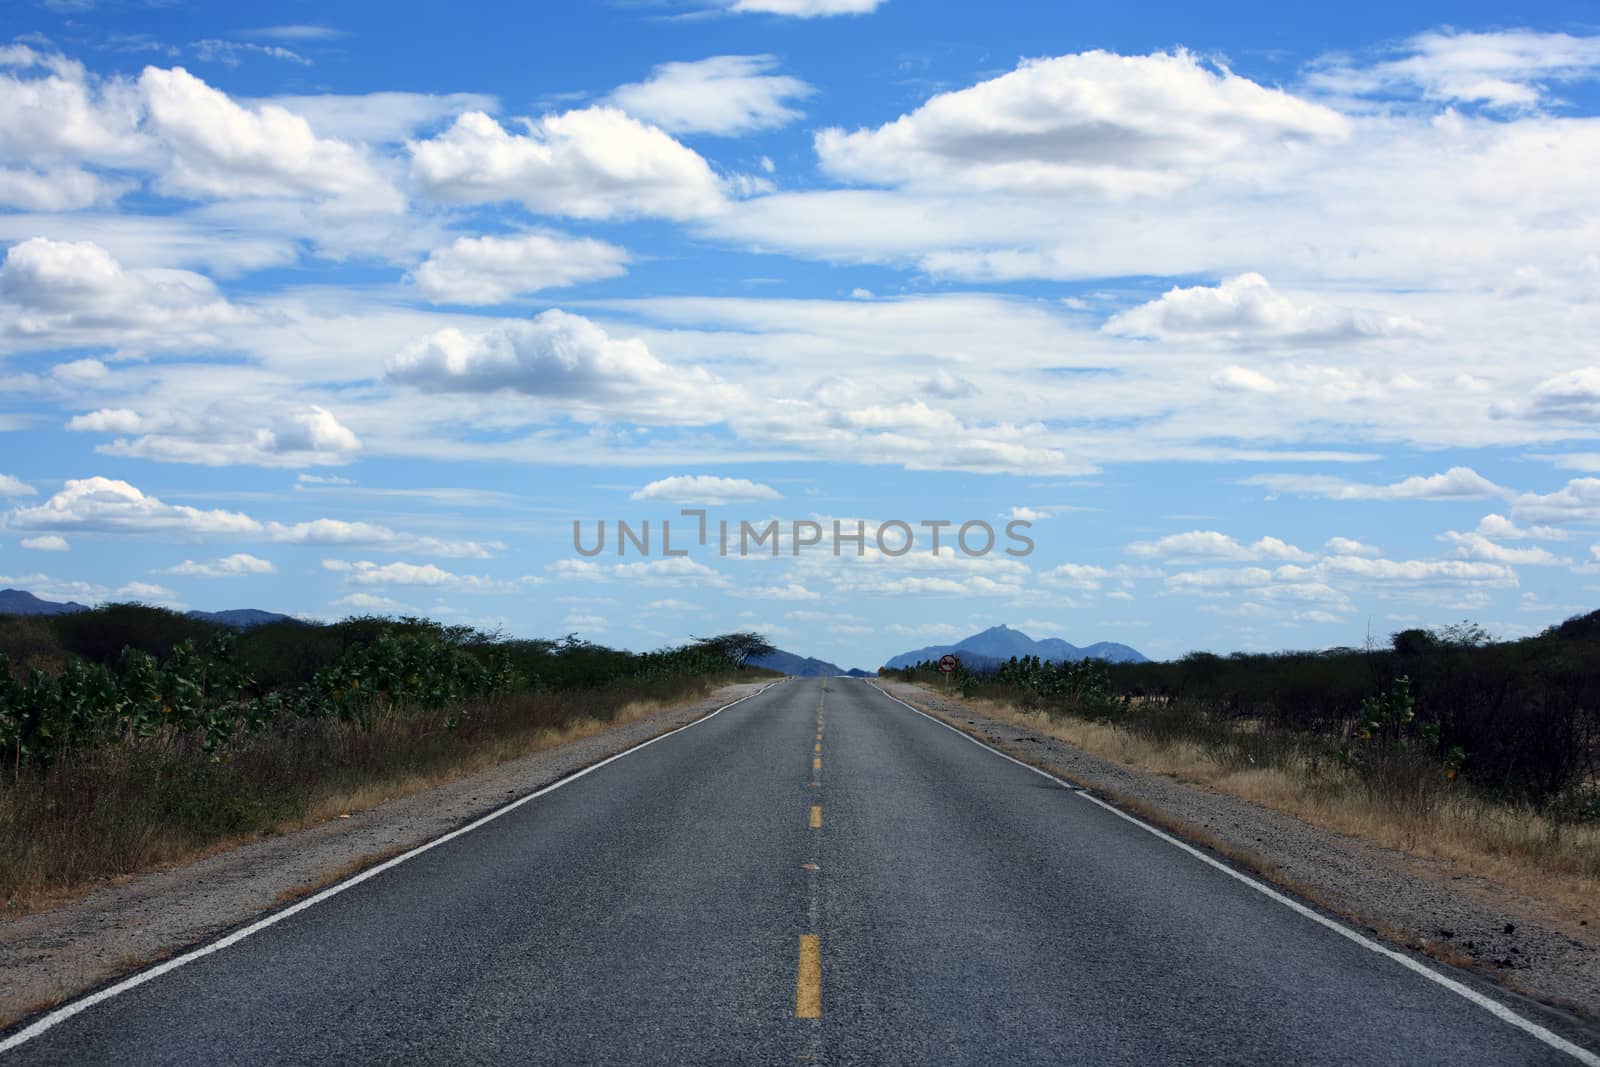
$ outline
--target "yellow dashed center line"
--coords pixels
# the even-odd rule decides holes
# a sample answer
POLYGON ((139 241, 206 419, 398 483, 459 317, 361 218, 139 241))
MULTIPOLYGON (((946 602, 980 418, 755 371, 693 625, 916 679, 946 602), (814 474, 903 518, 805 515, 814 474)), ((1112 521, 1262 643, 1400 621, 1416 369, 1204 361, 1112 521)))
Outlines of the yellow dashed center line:
POLYGON ((820 770, 822 766, 822 760, 819 758, 814 758, 813 763, 813 770, 820 770))
POLYGON ((809 824, 810 828, 821 828, 822 822, 822 809, 820 805, 815 805, 810 808, 809 824))
POLYGON ((822 749, 821 743, 819 741, 814 747, 814 752, 820 753, 822 749))
POLYGON ((795 1013, 798 1018, 821 1018, 821 967, 820 940, 817 935, 800 935, 795 1013))

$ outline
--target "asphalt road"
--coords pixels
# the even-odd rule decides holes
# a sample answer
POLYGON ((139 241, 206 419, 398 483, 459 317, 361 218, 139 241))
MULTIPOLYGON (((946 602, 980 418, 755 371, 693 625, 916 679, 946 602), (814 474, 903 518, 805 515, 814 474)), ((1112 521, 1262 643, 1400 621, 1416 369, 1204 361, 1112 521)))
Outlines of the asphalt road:
POLYGON ((792 680, 613 762, 295 914, 63 1020, 0 1057, 15 1064, 436 1063, 1406 1063, 1575 1063, 1573 1057, 1065 788, 907 709, 860 680, 792 680))

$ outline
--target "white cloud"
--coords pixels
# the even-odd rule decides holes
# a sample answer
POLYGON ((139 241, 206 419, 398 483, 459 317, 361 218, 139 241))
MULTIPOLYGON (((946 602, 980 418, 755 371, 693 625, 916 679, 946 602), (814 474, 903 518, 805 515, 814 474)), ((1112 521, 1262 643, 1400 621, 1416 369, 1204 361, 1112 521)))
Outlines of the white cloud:
POLYGON ((246 553, 237 553, 211 561, 201 561, 187 560, 158 572, 163 574, 192 577, 215 578, 262 575, 276 573, 276 568, 271 562, 246 553))
POLYGON ((722 185, 704 159, 660 129, 642 123, 614 108, 594 107, 526 121, 527 134, 511 133, 483 111, 463 113, 449 129, 433 139, 409 142, 413 175, 432 198, 449 203, 490 203, 518 200, 534 212, 593 219, 646 215, 684 220, 716 212, 723 204, 722 185))
POLYGON ((1534 417, 1563 419, 1579 422, 1600 422, 1600 367, 1589 366, 1546 379, 1536 385, 1530 395, 1529 411, 1534 417))
POLYGON ((769 486, 748 480, 704 475, 679 475, 658 480, 648 484, 631 494, 631 500, 688 504, 720 505, 744 502, 772 501, 782 499, 782 494, 769 486))
POLYGON ((739 394, 717 381, 701 368, 674 368, 657 359, 640 339, 615 339, 587 318, 551 309, 528 321, 507 321, 485 332, 470 334, 454 328, 442 330, 400 352, 389 364, 388 379, 436 392, 489 393, 505 390, 558 402, 566 414, 589 418, 625 416, 639 421, 694 424, 718 421, 739 394))
POLYGON ((268 541, 289 544, 364 546, 398 552, 422 552, 434 555, 484 558, 505 546, 497 542, 457 541, 401 533, 377 524, 323 518, 295 523, 263 522, 238 512, 170 504, 145 494, 127 482, 97 476, 67 481, 62 490, 38 506, 16 509, 8 515, 7 524, 17 530, 65 533, 73 532, 268 541))
POLYGON ((1279 392, 1284 388, 1280 384, 1261 372, 1248 368, 1235 365, 1231 365, 1218 370, 1211 378, 1212 383, 1220 388, 1236 392, 1270 394, 1279 392))
POLYGON ((1530 109, 1549 102, 1548 85, 1594 79, 1600 72, 1600 38, 1522 31, 1503 31, 1478 33, 1443 30, 1415 35, 1396 49, 1402 56, 1362 67, 1342 57, 1324 61, 1308 80, 1314 87, 1332 92, 1361 95, 1415 91, 1428 100, 1483 104, 1500 109, 1530 109))
POLYGON ((93 83, 83 67, 58 55, 45 55, 22 45, 0 48, 0 67, 43 72, 40 77, 26 78, 14 73, 0 74, 0 112, 6 119, 0 126, 0 159, 23 161, 33 164, 87 162, 122 165, 151 159, 151 143, 137 131, 142 109, 136 88, 117 78, 93 83))
POLYGON ((947 400, 964 399, 974 397, 980 394, 982 390, 974 383, 940 368, 936 370, 932 376, 917 383, 920 391, 930 396, 947 400))
POLYGON ((1265 487, 1272 495, 1285 494, 1341 500, 1461 500, 1508 495, 1508 491, 1466 467, 1454 467, 1443 473, 1430 476, 1413 476, 1388 485, 1372 485, 1324 475, 1259 475, 1242 479, 1241 484, 1265 487))
POLYGON ((1570 480, 1562 489, 1548 494, 1523 493, 1511 501, 1510 515, 1513 520, 1533 523, 1600 522, 1600 478, 1579 478, 1570 480))
POLYGON ((262 525, 245 514, 220 510, 203 510, 184 505, 171 505, 144 494, 127 482, 102 477, 68 480, 62 490, 38 506, 17 509, 9 516, 9 524, 16 529, 70 532, 165 534, 200 536, 259 535, 262 525))
POLYGON ((610 96, 610 101, 635 117, 673 133, 706 133, 729 136, 784 126, 802 116, 790 103, 810 96, 815 90, 799 78, 771 73, 777 66, 776 58, 769 55, 723 55, 695 62, 674 62, 657 65, 647 81, 617 87, 610 96))
POLYGON ((1310 554, 1275 537, 1266 536, 1249 545, 1242 544, 1232 537, 1216 531, 1196 531, 1166 536, 1156 541, 1133 542, 1126 547, 1129 554, 1146 558, 1257 560, 1268 559, 1304 561, 1312 558, 1310 554))
POLYGON ((304 118, 272 103, 246 109, 181 68, 146 68, 138 82, 146 106, 145 123, 173 150, 172 167, 161 177, 163 187, 181 195, 204 197, 310 197, 337 200, 343 210, 355 212, 399 212, 405 201, 393 184, 379 174, 361 150, 337 140, 318 137, 304 118))
POLYGON ((406 610, 406 606, 399 602, 383 596, 364 592, 354 592, 330 602, 333 606, 365 611, 392 612, 406 610))
POLYGON ((680 586, 701 585, 723 588, 731 587, 731 582, 712 568, 686 557, 673 557, 654 560, 606 565, 587 560, 563 559, 547 565, 546 570, 555 577, 580 580, 624 579, 646 585, 680 586))
POLYGON ((625 275, 629 257, 624 248, 590 238, 571 238, 552 233, 533 233, 511 236, 462 237, 446 248, 434 250, 410 277, 422 294, 434 301, 479 305, 496 304, 539 291, 625 275))
POLYGON ((1525 565, 1546 565, 1569 564, 1571 560, 1555 556, 1544 548, 1534 546, 1518 548, 1507 546, 1476 532, 1445 531, 1439 538, 1455 545, 1455 554, 1462 559, 1477 560, 1499 563, 1525 565))
POLYGON ((1326 551, 1333 555, 1361 556, 1376 557, 1381 555, 1381 551, 1378 547, 1338 535, 1329 539, 1324 546, 1326 551))
POLYGON ((757 586, 743 587, 738 590, 738 596, 770 601, 814 601, 822 599, 821 594, 811 590, 798 583, 788 583, 784 585, 772 586, 757 586))
POLYGON ((1550 526, 1537 525, 1526 528, 1519 527, 1508 518, 1499 514, 1488 514, 1481 519, 1476 529, 1477 534, 1493 540, 1521 540, 1525 539, 1561 541, 1568 539, 1566 531, 1550 526))
POLYGON ((145 603, 159 604, 174 607, 181 607, 175 592, 157 584, 133 581, 116 590, 117 596, 145 603))
POLYGON ((50 369, 52 378, 68 386, 89 386, 103 381, 110 375, 106 365, 97 359, 85 358, 56 365, 50 369))
POLYGON ((328 571, 343 574, 347 583, 364 586, 413 586, 467 593, 514 593, 529 584, 537 583, 540 579, 528 577, 507 581, 476 575, 454 573, 432 564, 418 564, 399 561, 385 564, 365 560, 353 561, 326 559, 321 566, 328 571))
POLYGON ((212 466, 255 465, 269 468, 348 463, 362 447, 362 441, 330 411, 316 405, 266 418, 266 426, 259 425, 260 415, 236 410, 230 405, 228 410, 204 412, 186 411, 145 415, 128 408, 100 409, 71 418, 66 425, 72 431, 129 435, 97 448, 107 454, 212 466))
POLYGON ((21 539, 19 543, 22 548, 37 551, 49 551, 53 552, 70 550, 70 545, 65 538, 55 535, 44 535, 42 536, 21 539))
POLYGON ((430 94, 394 91, 379 91, 362 94, 281 95, 263 99, 240 101, 246 106, 254 108, 270 104, 303 116, 320 136, 369 145, 401 144, 422 129, 434 126, 467 111, 492 111, 498 106, 495 97, 472 93, 430 94))
POLYGON ((57 347, 93 343, 189 346, 217 343, 216 329, 248 321, 251 316, 230 304, 207 277, 187 271, 147 268, 126 270, 107 250, 91 242, 64 242, 36 237, 11 246, 0 264, 0 329, 23 344, 57 347))
POLYGON ((37 495, 36 489, 12 475, 0 474, 0 498, 19 497, 37 495))
POLYGON ((1112 576, 1113 572, 1105 568, 1095 565, 1068 563, 1051 568, 1040 575, 1042 581, 1051 584, 1086 590, 1099 589, 1103 581, 1112 576))
POLYGON ((284 61, 303 66, 311 66, 311 61, 304 56, 282 46, 214 39, 204 39, 194 43, 193 47, 197 58, 203 62, 215 62, 231 67, 239 66, 243 56, 254 55, 284 61))
MULTIPOLYGON (((1102 329, 1114 335, 1168 340, 1178 338, 1210 338, 1236 345, 1251 342, 1269 343, 1324 344, 1376 338, 1414 336, 1424 332, 1417 321, 1383 313, 1304 302, 1276 292, 1264 276, 1248 272, 1226 280, 1216 286, 1174 287, 1159 298, 1110 318, 1102 329)), ((1241 368, 1227 368, 1224 379, 1247 388, 1257 388, 1268 379, 1241 368)))
POLYGON ((889 0, 732 0, 727 9, 737 13, 768 14, 801 18, 810 18, 846 15, 860 15, 872 13, 889 0))
POLYGON ((1022 62, 1016 70, 966 89, 939 94, 914 111, 875 130, 824 129, 815 136, 822 167, 837 177, 856 181, 983 192, 1068 193, 1092 191, 1119 195, 1171 192, 1206 170, 1273 145, 1342 140, 1350 135, 1349 123, 1337 112, 1202 63, 1186 52, 1123 56, 1099 51, 1022 62))
POLYGON ((130 183, 106 178, 78 167, 60 167, 45 169, 0 166, 0 206, 26 211, 49 212, 75 211, 111 204, 130 189, 130 183))

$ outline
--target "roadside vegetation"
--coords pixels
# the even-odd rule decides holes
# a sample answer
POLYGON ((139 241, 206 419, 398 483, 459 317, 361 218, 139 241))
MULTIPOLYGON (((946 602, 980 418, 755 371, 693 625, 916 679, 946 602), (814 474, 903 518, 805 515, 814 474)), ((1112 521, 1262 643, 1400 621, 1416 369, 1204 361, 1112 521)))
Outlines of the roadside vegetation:
MULTIPOLYGON (((1098 661, 1058 664, 1016 658, 981 676, 961 669, 953 682, 963 696, 1103 757, 1216 788, 1386 846, 1458 862, 1531 891, 1592 908, 1600 895, 1600 611, 1523 640, 1495 643, 1473 624, 1396 633, 1384 647, 1259 655, 1194 653, 1167 663, 1109 664, 1098 661)), ((889 674, 933 686, 942 685, 936 662, 889 674)))
POLYGON ((720 684, 766 675, 742 664, 771 648, 758 634, 730 634, 652 653, 630 653, 577 640, 518 640, 421 619, 352 618, 330 625, 280 621, 239 632, 158 608, 124 603, 63 616, 0 616, 0 901, 12 912, 102 879, 189 857, 222 843, 323 818, 460 775, 661 706, 703 696, 720 684))

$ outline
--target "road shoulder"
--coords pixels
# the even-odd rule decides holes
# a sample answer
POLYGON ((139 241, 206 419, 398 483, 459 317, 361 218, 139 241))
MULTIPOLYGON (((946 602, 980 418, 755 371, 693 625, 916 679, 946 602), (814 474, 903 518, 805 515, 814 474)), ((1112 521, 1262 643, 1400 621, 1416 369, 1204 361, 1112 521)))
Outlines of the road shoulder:
POLYGON ((201 944, 330 883, 457 828, 494 809, 615 754, 698 719, 728 703, 758 691, 766 683, 743 683, 722 688, 700 700, 654 711, 602 731, 499 764, 482 772, 299 830, 253 841, 187 864, 158 870, 105 886, 59 907, 0 922, 0 1026, 6 1026, 192 945, 201 944))

